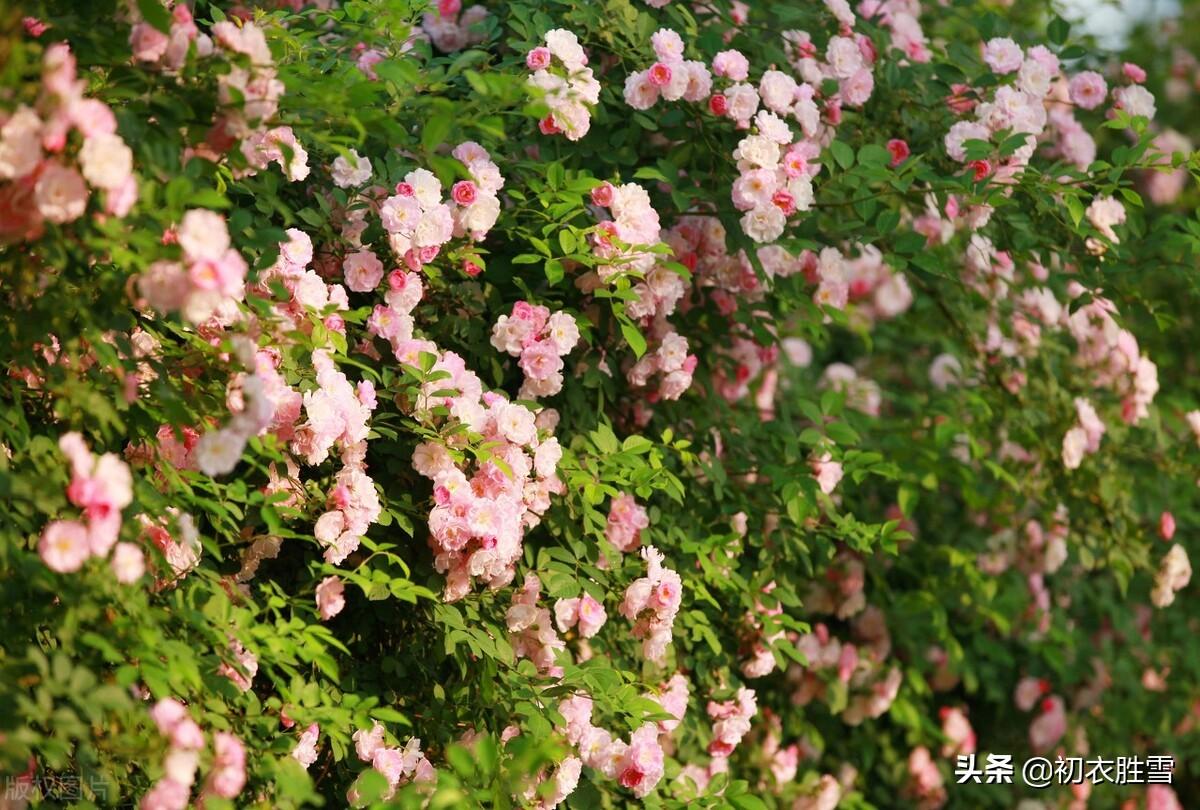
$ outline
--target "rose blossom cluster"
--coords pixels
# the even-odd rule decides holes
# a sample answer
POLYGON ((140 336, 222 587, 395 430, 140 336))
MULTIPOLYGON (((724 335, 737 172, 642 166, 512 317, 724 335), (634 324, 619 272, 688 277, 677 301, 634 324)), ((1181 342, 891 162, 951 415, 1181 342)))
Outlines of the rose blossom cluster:
POLYGON ((974 120, 962 120, 953 125, 943 140, 951 159, 967 164, 965 141, 970 140, 989 141, 998 132, 1022 133, 1027 136, 1011 156, 982 158, 969 162, 977 181, 995 174, 1001 182, 1010 182, 1028 163, 1048 120, 1044 101, 1051 91, 1053 82, 1060 72, 1059 59, 1044 46, 1035 46, 1026 53, 1009 38, 994 38, 983 46, 983 60, 998 75, 1013 75, 1013 83, 998 85, 990 101, 976 103, 973 99, 952 102, 951 107, 956 113, 963 114, 974 111, 974 120))
POLYGON ((1155 607, 1163 608, 1172 604, 1175 598, 1175 593, 1185 587, 1189 583, 1192 571, 1186 550, 1176 542, 1163 558, 1156 574, 1151 595, 1151 600, 1155 607))
POLYGON ((1050 695, 1037 702, 1038 713, 1031 722, 1028 733, 1031 748, 1038 753, 1048 753, 1063 738, 1067 728, 1067 719, 1064 700, 1056 695, 1050 695))
POLYGON ((769 709, 764 709, 761 738, 752 760, 763 775, 756 786, 761 791, 779 794, 782 787, 796 780, 800 759, 807 755, 807 750, 802 750, 801 742, 795 742, 785 746, 782 742, 783 727, 780 717, 769 709), (770 780, 766 777, 765 773, 770 773, 770 780))
MULTIPOLYGON (((742 663, 740 668, 744 677, 748 679, 763 677, 776 669, 777 663, 770 647, 785 638, 785 633, 780 629, 768 635, 765 631, 763 618, 783 615, 783 606, 778 602, 771 607, 765 606, 760 598, 756 598, 753 611, 748 611, 743 618, 743 648, 748 651, 748 656, 742 663)), ((773 580, 762 588, 762 594, 770 594, 777 586, 773 580)))
MULTIPOLYGON (((371 767, 384 776, 388 784, 388 790, 382 799, 390 799, 398 787, 409 782, 431 783, 437 780, 436 771, 422 752, 420 738, 411 738, 403 748, 386 746, 384 741, 385 728, 376 720, 370 731, 360 730, 353 734, 356 754, 361 761, 370 763, 371 767)), ((358 801, 358 791, 356 786, 352 786, 347 793, 347 801, 354 806, 358 801)))
MULTIPOLYGON (((707 291, 710 298, 721 314, 729 315, 736 311, 739 299, 760 300, 765 292, 747 255, 743 250, 731 255, 727 250, 727 231, 716 216, 688 215, 679 218, 673 226, 663 234, 663 239, 672 249, 674 257, 692 273, 694 288, 707 291)), ((764 258, 764 269, 772 279, 779 263, 769 264, 764 258)), ((769 257, 774 245, 759 250, 760 258, 769 257)), ((666 315, 675 310, 673 300, 666 315)), ((685 292, 680 278, 680 296, 685 292)), ((783 266, 785 276, 789 268, 783 266)))
POLYGON ((1185 166, 1181 165, 1177 168, 1171 169, 1172 156, 1176 153, 1187 155, 1193 152, 1194 146, 1191 140, 1176 130, 1168 128, 1156 135, 1152 142, 1152 149, 1161 155, 1155 162, 1160 168, 1144 171, 1139 178, 1139 186, 1144 194, 1156 205, 1169 205, 1177 200, 1186 188, 1189 175, 1185 166))
POLYGON ((147 66, 154 66, 171 73, 178 72, 184 65, 193 42, 199 55, 204 56, 211 54, 213 47, 212 39, 200 32, 194 21, 191 11, 186 3, 178 2, 170 6, 171 20, 168 31, 164 33, 141 18, 140 10, 135 5, 131 10, 136 20, 130 32, 129 43, 134 61, 147 66))
POLYGON ((341 578, 337 576, 326 576, 318 585, 315 592, 315 599, 318 613, 322 621, 327 621, 341 612, 345 606, 345 587, 341 578))
POLYGON ((642 653, 645 658, 660 665, 665 662, 666 650, 672 639, 672 628, 682 600, 682 582, 677 572, 663 566, 663 555, 654 546, 647 546, 639 552, 647 565, 647 575, 634 580, 626 590, 618 612, 633 624, 632 634, 635 638, 642 639, 642 653))
POLYGON ((451 445, 427 440, 416 447, 413 457, 413 468, 434 482, 434 505, 429 517, 430 543, 435 555, 435 569, 447 575, 445 597, 449 602, 464 597, 476 578, 496 589, 512 582, 525 528, 536 525, 549 506, 549 495, 561 493, 563 486, 555 471, 563 450, 551 434, 549 411, 541 424, 533 412, 495 392, 483 392, 481 382, 456 353, 439 351, 430 341, 411 340, 397 351, 397 357, 407 365, 418 367, 421 351, 439 356, 431 371, 440 377, 426 381, 416 404, 418 418, 431 422, 436 418, 427 409, 444 403, 450 413, 450 424, 462 424, 493 445, 489 451, 496 460, 458 461, 451 445), (432 396, 453 389, 455 396, 432 396))
MULTIPOLYGON (((1117 310, 1112 301, 1101 296, 1095 290, 1090 301, 1064 317, 1068 331, 1077 343, 1075 362, 1092 373, 1092 385, 1107 388, 1122 397, 1121 419, 1128 424, 1136 424, 1149 415, 1149 407, 1159 389, 1157 367, 1147 355, 1141 354, 1136 337, 1115 320, 1117 310)), ((1068 284, 1068 294, 1073 299, 1088 291, 1076 282, 1068 284)))
POLYGON ((844 393, 847 407, 873 417, 879 416, 882 403, 882 394, 878 383, 859 374, 855 368, 845 363, 831 363, 822 373, 817 387, 824 389, 830 389, 844 393))
POLYGON ((751 132, 740 141, 733 154, 739 173, 731 189, 733 206, 744 213, 740 221, 742 230, 757 243, 772 243, 781 236, 789 218, 798 212, 809 211, 814 199, 812 181, 814 152, 807 142, 794 143, 790 126, 774 112, 764 109, 756 114, 751 132))
POLYGON ((59 226, 79 219, 86 211, 92 189, 103 193, 103 212, 121 218, 129 212, 139 196, 131 150, 117 132, 116 119, 108 104, 84 96, 85 81, 77 77, 75 57, 64 42, 48 46, 44 54, 41 92, 34 108, 22 104, 10 112, 0 112, 0 226, 0 241, 17 242, 40 238, 46 221, 59 226))
MULTIPOLYGON (((873 18, 890 30, 892 47, 902 51, 912 63, 927 63, 931 61, 932 55, 928 48, 928 41, 916 17, 920 7, 902 0, 864 0, 859 5, 859 11, 866 18, 873 18)), ((845 4, 839 0, 828 0, 827 4, 834 8, 835 15, 843 25, 853 25, 853 18, 844 12, 838 13, 837 7, 845 8, 845 4)))
POLYGON ((325 351, 317 350, 312 357, 319 387, 302 395, 306 419, 296 429, 290 450, 310 464, 319 464, 325 460, 334 446, 340 447, 341 468, 336 475, 327 498, 327 509, 317 520, 313 534, 325 547, 325 560, 337 565, 358 547, 369 526, 379 518, 381 507, 375 486, 366 469, 366 439, 370 414, 377 404, 373 383, 366 379, 353 386, 325 351))
POLYGON ((649 519, 646 509, 637 502, 632 494, 622 493, 612 499, 605 529, 605 539, 624 554, 633 551, 641 547, 641 531, 649 527, 649 519))
POLYGON ((689 353, 688 340, 671 329, 659 339, 657 347, 643 355, 626 373, 629 384, 639 388, 650 387, 651 377, 659 377, 657 388, 646 396, 650 402, 661 400, 677 400, 692 384, 694 372, 698 364, 697 356, 689 353))
MULTIPOLYGON (((1119 244, 1120 240, 1112 228, 1116 225, 1123 224, 1126 220, 1126 212, 1122 203, 1110 196, 1098 196, 1089 205, 1085 212, 1088 221, 1112 244, 1119 244)), ((1106 246, 1093 238, 1089 238, 1086 245, 1092 253, 1101 254, 1106 251, 1106 246)))
MULTIPOLYGON (((235 468, 243 453, 249 439, 267 430, 273 423, 276 405, 267 392, 267 382, 259 375, 236 374, 232 377, 227 388, 227 403, 230 407, 231 416, 224 426, 207 430, 198 440, 190 455, 199 471, 214 477, 229 473, 235 468)), ((253 367, 258 361, 249 340, 240 339, 235 342, 241 347, 247 366, 253 367)))
POLYGON ((318 746, 320 730, 318 724, 314 722, 309 725, 302 733, 291 753, 292 758, 296 760, 306 770, 315 762, 318 756, 318 746))
POLYGON ((161 34, 146 23, 136 24, 131 40, 135 60, 174 72, 183 62, 190 51, 189 43, 194 41, 196 54, 203 58, 222 56, 229 62, 229 69, 218 76, 218 100, 220 109, 203 142, 189 146, 184 150, 184 162, 196 156, 217 163, 225 161, 229 155, 240 155, 240 161, 230 163, 235 177, 245 177, 266 169, 271 162, 276 162, 287 178, 294 182, 304 180, 309 175, 308 154, 289 126, 266 127, 265 122, 275 117, 285 88, 279 79, 264 32, 252 22, 221 21, 212 26, 211 37, 195 31, 184 3, 179 3, 172 8, 173 23, 165 44, 161 34))
POLYGON ((563 134, 568 140, 576 141, 584 137, 590 128, 591 111, 598 104, 601 86, 587 65, 588 59, 575 34, 563 29, 554 29, 545 33, 544 44, 526 53, 526 65, 532 73, 528 80, 529 86, 540 92, 550 111, 539 123, 540 131, 546 135, 563 134))
POLYGON ((684 59, 684 43, 677 32, 664 28, 651 35, 651 44, 658 60, 648 68, 631 73, 627 76, 624 87, 624 99, 629 106, 637 110, 646 110, 653 106, 658 100, 700 102, 708 98, 712 89, 712 76, 704 62, 684 59))
POLYGON ((811 784, 805 788, 805 792, 793 805, 793 810, 833 810, 837 807, 844 792, 848 787, 843 785, 837 778, 829 774, 822 774, 811 784))
POLYGON ((368 182, 372 175, 372 166, 369 158, 362 156, 355 149, 350 149, 344 154, 340 154, 335 158, 330 167, 331 178, 336 186, 343 189, 360 187, 368 182))
POLYGON ((561 677, 563 670, 556 662, 557 653, 565 649, 565 644, 556 633, 550 609, 538 605, 541 585, 539 578, 533 574, 526 574, 523 586, 514 593, 512 603, 506 614, 506 623, 515 657, 530 659, 541 674, 556 678, 561 677))
POLYGON ((633 732, 628 743, 615 737, 608 730, 592 725, 593 700, 585 695, 575 695, 560 702, 557 709, 567 723, 564 732, 569 743, 578 747, 581 762, 628 789, 638 798, 645 798, 664 776, 664 753, 659 738, 659 725, 647 722, 633 732))
POLYGON ((823 580, 816 580, 811 584, 804 597, 805 603, 813 613, 833 615, 842 620, 848 620, 863 611, 866 606, 865 591, 865 566, 860 556, 848 551, 840 551, 827 568, 823 580))
POLYGON ((69 502, 81 511, 83 520, 54 520, 45 527, 38 544, 39 556, 49 568, 60 573, 77 572, 90 557, 106 557, 113 552, 110 564, 119 582, 129 584, 140 579, 145 569, 144 553, 136 544, 117 541, 122 524, 122 510, 132 502, 132 477, 128 465, 113 453, 106 453, 96 459, 78 432, 68 432, 61 436, 58 443, 60 450, 70 463, 71 479, 66 491, 69 502))
POLYGON ((216 212, 195 208, 185 214, 177 228, 167 234, 166 241, 178 244, 183 261, 161 260, 152 263, 138 278, 138 289, 146 304, 161 313, 180 312, 184 319, 194 325, 203 324, 211 319, 222 325, 233 323, 240 317, 237 303, 245 298, 245 279, 248 267, 241 255, 232 245, 225 218, 216 212))
MULTIPOLYGON (((273 301, 272 312, 277 321, 272 327, 277 332, 298 331, 311 335, 313 313, 323 317, 323 325, 332 332, 345 333, 345 324, 340 313, 350 309, 346 288, 337 283, 328 283, 310 267, 315 255, 310 236, 298 229, 291 228, 286 231, 287 240, 279 244, 279 256, 272 266, 259 272, 256 282, 248 291, 256 296, 273 301), (272 289, 272 283, 283 286, 289 297, 286 301, 277 299, 272 289)), ((300 393, 285 391, 276 382, 279 357, 277 349, 260 349, 257 374, 272 381, 267 385, 269 397, 278 401, 272 430, 283 440, 291 440, 290 427, 299 415, 300 393)))
POLYGON ((580 638, 589 639, 595 636, 607 621, 607 614, 602 603, 586 592, 582 596, 556 600, 554 610, 555 622, 560 632, 565 633, 577 627, 580 638))
MULTIPOLYGON (((379 207, 379 214, 393 252, 411 270, 416 271, 433 260, 452 238, 468 236, 475 241, 483 240, 500 215, 500 204, 497 194, 505 182, 484 148, 472 142, 465 142, 454 149, 453 154, 466 168, 471 179, 458 181, 451 188, 449 201, 444 201, 441 181, 426 169, 418 168, 408 173, 392 195, 383 200, 379 207)), ((372 252, 364 249, 346 259, 347 286, 354 291, 369 292, 375 289, 383 277, 383 266, 372 252)))
POLYGON ((510 315, 500 315, 492 330, 491 345, 497 349, 519 359, 519 365, 526 378, 518 395, 518 399, 533 399, 557 394, 563 387, 563 358, 573 350, 580 337, 578 326, 574 317, 563 311, 552 313, 546 307, 519 301, 514 304, 510 315))
POLYGON ((1100 441, 1106 430, 1104 423, 1100 420, 1092 404, 1086 398, 1078 397, 1074 400, 1077 416, 1077 423, 1064 434, 1062 445, 1062 458, 1064 467, 1069 470, 1078 469, 1084 456, 1095 452, 1099 449, 1100 441))
POLYGON ((257 656, 252 652, 246 649, 242 643, 232 636, 228 637, 229 648, 236 666, 226 661, 222 661, 217 670, 218 674, 229 679, 233 683, 243 692, 249 691, 259 668, 257 656))
POLYGON ((976 736, 963 708, 944 706, 939 709, 939 716, 942 734, 946 737, 946 741, 943 745, 940 753, 943 758, 951 758, 961 755, 968 755, 976 752, 976 736))
POLYGON ((733 327, 734 334, 726 346, 720 347, 716 353, 721 361, 713 371, 712 382, 718 393, 729 402, 736 402, 748 396, 757 382, 758 389, 755 399, 764 420, 772 418, 774 397, 779 378, 777 371, 779 347, 775 345, 761 345, 752 338, 739 333, 749 331, 733 327))
POLYGON ((425 12, 422 17, 421 30, 438 50, 444 53, 451 53, 479 43, 486 39, 480 24, 488 17, 488 11, 484 6, 476 4, 464 9, 461 0, 437 0, 436 9, 425 12))
POLYGON ((637 183, 612 184, 606 182, 592 190, 591 199, 594 206, 611 214, 611 219, 600 221, 591 237, 593 253, 605 263, 598 267, 595 273, 587 273, 576 283, 583 291, 589 292, 608 282, 614 275, 624 272, 644 275, 650 272, 658 260, 656 254, 644 249, 659 244, 661 228, 658 212, 652 206, 648 192, 637 183))
MULTIPOLYGON (((418 272, 394 269, 387 276, 388 291, 385 295, 385 304, 376 305, 366 324, 368 335, 388 341, 394 353, 413 340, 414 322, 412 312, 423 297, 424 285, 418 272)), ((379 352, 365 339, 357 350, 377 359, 381 358, 379 352)))
POLYGON ((909 781, 904 790, 905 795, 914 800, 917 810, 936 810, 946 803, 947 795, 942 774, 928 748, 924 746, 918 746, 910 754, 907 760, 907 766, 909 781))
MULTIPOLYGON (((557 763, 553 775, 549 775, 546 767, 542 768, 530 778, 525 779, 526 787, 519 795, 526 805, 541 810, 551 810, 559 805, 574 792, 578 785, 583 766, 582 760, 576 756, 567 756, 557 763), (551 786, 549 792, 545 791, 547 785, 551 786)), ((501 737, 503 742, 520 735, 520 731, 515 725, 509 725, 504 731, 501 737)), ((464 736, 464 742, 473 746, 473 731, 464 736)))
POLYGON ((466 141, 455 147, 450 154, 464 165, 470 178, 453 184, 450 194, 454 224, 453 235, 458 238, 469 236, 471 240, 478 242, 483 240, 497 221, 501 208, 498 195, 505 182, 497 165, 486 150, 476 142, 466 141))
POLYGON ((858 659, 858 648, 850 642, 843 643, 829 632, 828 628, 823 622, 814 624, 812 633, 802 634, 795 642, 796 649, 804 656, 809 664, 803 668, 793 664, 788 671, 788 679, 797 686, 792 696, 792 702, 797 705, 806 705, 815 697, 824 697, 827 684, 835 682, 848 684, 857 667, 858 659))
POLYGON ((797 638, 797 649, 811 662, 807 668, 793 664, 788 671, 788 679, 797 686, 792 696, 792 703, 803 706, 815 699, 829 700, 828 686, 835 680, 845 684, 850 693, 850 700, 840 713, 843 722, 852 726, 860 725, 865 719, 880 717, 889 710, 898 693, 903 675, 897 666, 887 667, 886 662, 891 649, 891 640, 882 611, 872 605, 863 611, 851 623, 852 644, 835 639, 824 624, 815 625, 813 632, 797 638))
POLYGON ((713 721, 712 738, 707 750, 714 758, 728 758, 750 729, 752 719, 758 712, 755 690, 740 686, 732 700, 718 702, 710 700, 706 707, 706 712, 713 721))
POLYGON ((855 245, 859 253, 856 257, 844 260, 845 280, 847 284, 848 301, 855 305, 853 311, 854 320, 872 324, 878 321, 893 319, 907 311, 913 303, 913 294, 903 273, 898 273, 885 263, 881 251, 873 245, 855 245))
MULTIPOLYGON (((151 716, 160 732, 169 739, 169 749, 163 765, 164 775, 140 801, 140 810, 182 810, 191 804, 191 793, 199 763, 200 753, 205 746, 205 737, 200 727, 190 716, 185 706, 174 698, 165 698, 157 702, 151 709, 151 716)), ((229 732, 218 731, 213 734, 212 765, 198 801, 202 805, 206 796, 232 800, 239 795, 246 783, 246 750, 241 741, 229 732)))
MULTIPOLYGON (((1069 515, 1065 506, 1060 503, 1054 512, 1048 529, 1038 520, 1028 520, 1019 533, 1010 528, 1000 531, 988 538, 985 551, 978 556, 977 565, 983 572, 996 576, 1014 566, 1027 576, 1051 574, 1057 571, 1067 559, 1068 549, 1066 541, 1069 535, 1069 515)), ((1095 415, 1088 415, 1089 421, 1095 415)))
POLYGON ((141 539, 159 549, 170 568, 170 572, 156 573, 155 588, 162 589, 184 577, 198 565, 203 550, 193 516, 170 506, 161 518, 153 519, 143 514, 137 516, 141 539))
POLYGON ((213 24, 211 31, 214 43, 230 57, 231 64, 229 72, 219 76, 218 99, 223 111, 214 126, 210 141, 224 139, 226 144, 247 138, 255 133, 262 134, 261 123, 274 117, 285 88, 278 78, 273 59, 263 31, 251 21, 238 24, 228 21, 213 24))

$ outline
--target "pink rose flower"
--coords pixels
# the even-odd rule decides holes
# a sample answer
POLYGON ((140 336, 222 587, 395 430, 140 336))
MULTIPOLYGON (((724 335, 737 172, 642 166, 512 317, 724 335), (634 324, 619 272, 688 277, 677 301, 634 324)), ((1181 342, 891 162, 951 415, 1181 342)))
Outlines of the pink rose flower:
POLYGON ((321 620, 327 620, 337 615, 345 607, 344 584, 338 576, 329 576, 322 580, 316 590, 316 601, 321 620))
POLYGON ((53 521, 45 527, 38 545, 39 555, 48 567, 59 573, 69 573, 79 570, 91 553, 87 527, 76 521, 53 521))
POLYGON ((534 71, 548 68, 551 65, 552 55, 548 47, 543 46, 539 46, 528 52, 526 56, 526 64, 529 69, 534 71))

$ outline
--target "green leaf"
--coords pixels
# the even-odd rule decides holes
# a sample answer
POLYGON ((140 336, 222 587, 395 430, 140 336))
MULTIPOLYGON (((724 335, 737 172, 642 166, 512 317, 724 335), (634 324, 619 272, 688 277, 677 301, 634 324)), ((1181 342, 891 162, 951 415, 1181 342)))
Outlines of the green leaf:
POLYGON ((1078 227, 1084 214, 1084 206, 1077 196, 1069 195, 1064 197, 1064 200, 1074 225, 1078 227))
POLYGON ((1070 25, 1064 19, 1059 16, 1055 16, 1048 25, 1047 32, 1048 37, 1051 42, 1056 45, 1061 45, 1066 42, 1069 35, 1070 25))
POLYGON ((426 151, 431 152, 445 142, 453 127, 453 115, 447 111, 436 115, 427 121, 422 131, 421 142, 422 146, 426 151))
POLYGON ((860 149, 858 153, 858 160, 862 165, 870 167, 885 167, 889 165, 891 156, 887 149, 877 144, 867 144, 860 149))
POLYGON ((854 153, 851 147, 840 141, 835 140, 831 142, 829 147, 837 164, 843 169, 848 169, 854 164, 854 153))
POLYGON ((620 321, 621 334, 639 359, 645 352, 647 347, 647 343, 645 338, 634 324, 623 317, 620 321))
POLYGON ((159 31, 165 34, 169 34, 172 20, 171 15, 160 0, 137 0, 138 9, 146 22, 159 31))

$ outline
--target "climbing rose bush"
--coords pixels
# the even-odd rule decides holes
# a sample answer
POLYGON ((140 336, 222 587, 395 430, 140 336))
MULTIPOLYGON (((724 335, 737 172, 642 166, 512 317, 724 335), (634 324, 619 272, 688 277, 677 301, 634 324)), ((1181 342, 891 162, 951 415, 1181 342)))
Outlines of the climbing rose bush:
POLYGON ((143 807, 789 807, 1180 807, 1195 792, 1200 691, 1190 554, 1199 520, 1200 386, 1192 354, 1200 250, 1195 49, 1188 50, 1189 19, 1136 33, 1128 54, 1105 53, 1041 2, 688 3, 683 0, 482 3, 369 0, 30 2, 0 12, 0 317, 7 373, 0 395, 0 763, 8 802, 143 807), (957 784, 957 757, 1174 756, 1173 784, 957 784))

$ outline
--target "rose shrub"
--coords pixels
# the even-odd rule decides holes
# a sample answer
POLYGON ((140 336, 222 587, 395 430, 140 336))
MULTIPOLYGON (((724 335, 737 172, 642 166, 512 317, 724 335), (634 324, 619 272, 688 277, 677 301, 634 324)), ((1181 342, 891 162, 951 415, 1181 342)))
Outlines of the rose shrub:
POLYGON ((1199 788, 1200 667, 1188 551, 1199 520, 1200 390, 1194 357, 1200 159, 1192 151, 1196 63, 1180 51, 1127 62, 1096 50, 1042 3, 768 3, 613 0, 475 4, 381 0, 246 3, 46 0, 0 11, 0 321, 9 375, 0 393, 0 761, 10 798, 159 808, 344 806, 1011 807, 1024 797, 1054 807, 1172 807, 1199 788), (1175 756, 1174 786, 954 784, 956 756, 1175 756))

